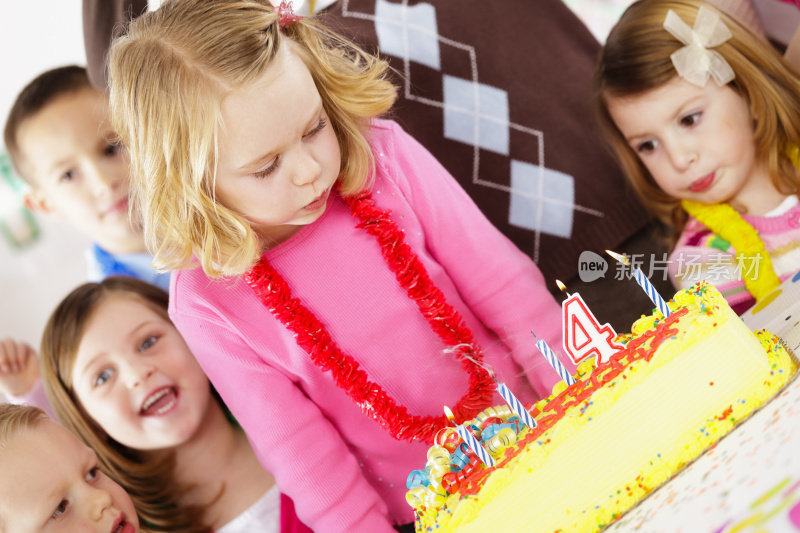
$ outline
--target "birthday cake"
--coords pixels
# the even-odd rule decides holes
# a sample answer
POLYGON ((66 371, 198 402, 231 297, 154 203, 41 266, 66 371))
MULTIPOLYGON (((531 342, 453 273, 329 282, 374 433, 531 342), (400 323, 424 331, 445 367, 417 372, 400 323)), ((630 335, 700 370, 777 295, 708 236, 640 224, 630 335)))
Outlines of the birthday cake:
POLYGON ((666 319, 659 312, 636 321, 630 333, 617 338, 625 346, 607 360, 596 365, 591 360, 579 364, 573 386, 558 382, 551 396, 528 408, 537 425, 530 429, 505 405, 488 409, 472 420, 463 422, 494 458, 494 466, 486 466, 458 436, 452 427, 442 431, 428 453, 428 465, 409 474, 407 500, 415 510, 417 531, 494 532, 503 529, 542 532, 580 532, 601 530, 725 435, 742 419, 773 396, 797 370, 797 364, 778 339, 764 331, 752 333, 713 287, 703 283, 677 293, 669 305, 671 312, 666 319))

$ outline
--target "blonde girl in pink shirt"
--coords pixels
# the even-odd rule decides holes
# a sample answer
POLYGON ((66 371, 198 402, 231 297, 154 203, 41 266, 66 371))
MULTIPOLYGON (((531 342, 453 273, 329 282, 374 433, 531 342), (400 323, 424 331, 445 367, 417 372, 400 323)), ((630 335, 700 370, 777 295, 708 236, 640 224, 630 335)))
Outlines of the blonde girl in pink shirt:
POLYGON ((557 377, 535 348, 530 331, 560 346, 560 312, 535 265, 492 226, 444 168, 396 123, 379 119, 393 104, 397 91, 386 79, 387 65, 311 19, 297 18, 285 4, 276 9, 265 1, 178 0, 136 19, 125 36, 115 42, 110 57, 112 114, 116 129, 131 152, 133 204, 144 220, 146 239, 159 267, 173 270, 169 314, 251 441, 261 461, 295 503, 300 519, 317 531, 388 531, 411 523, 414 515, 405 500, 407 474, 423 460, 435 433, 448 424, 442 409, 447 404, 460 422, 501 401, 486 365, 522 400, 530 402, 545 395, 557 377))

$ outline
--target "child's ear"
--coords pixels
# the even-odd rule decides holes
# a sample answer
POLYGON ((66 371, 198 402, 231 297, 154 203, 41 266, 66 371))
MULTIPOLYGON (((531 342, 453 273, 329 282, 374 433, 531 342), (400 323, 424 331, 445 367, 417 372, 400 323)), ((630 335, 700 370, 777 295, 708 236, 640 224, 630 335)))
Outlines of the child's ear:
POLYGON ((52 214, 54 211, 44 193, 38 189, 34 189, 24 195, 23 199, 26 207, 32 211, 48 214, 52 214))

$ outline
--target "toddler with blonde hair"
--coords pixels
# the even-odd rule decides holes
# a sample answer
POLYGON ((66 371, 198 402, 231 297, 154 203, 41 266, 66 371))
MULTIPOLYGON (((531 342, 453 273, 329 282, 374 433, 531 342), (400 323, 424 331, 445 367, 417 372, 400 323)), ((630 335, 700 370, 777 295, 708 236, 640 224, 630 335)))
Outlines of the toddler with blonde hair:
POLYGON ((73 531, 104 533, 139 533, 139 522, 131 500, 127 493, 100 469, 96 455, 67 430, 53 421, 41 410, 35 407, 0 404, 0 521, 0 531, 11 533, 39 533, 73 531))

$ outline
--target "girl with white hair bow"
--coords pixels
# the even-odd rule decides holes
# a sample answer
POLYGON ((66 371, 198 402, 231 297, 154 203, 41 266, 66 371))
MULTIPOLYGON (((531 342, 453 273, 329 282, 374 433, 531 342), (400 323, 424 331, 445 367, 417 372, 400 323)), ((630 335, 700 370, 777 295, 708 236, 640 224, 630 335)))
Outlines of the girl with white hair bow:
POLYGON ((596 68, 594 86, 599 119, 604 133, 636 192, 647 206, 671 229, 674 247, 667 267, 672 280, 681 289, 703 279, 716 286, 740 315, 800 268, 800 207, 797 196, 800 180, 800 171, 796 165, 800 135, 800 80, 797 73, 772 47, 733 18, 702 0, 640 0, 629 7, 609 34, 596 68))

